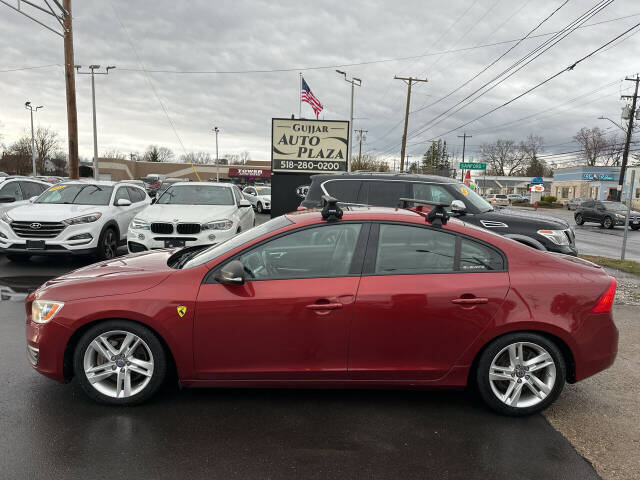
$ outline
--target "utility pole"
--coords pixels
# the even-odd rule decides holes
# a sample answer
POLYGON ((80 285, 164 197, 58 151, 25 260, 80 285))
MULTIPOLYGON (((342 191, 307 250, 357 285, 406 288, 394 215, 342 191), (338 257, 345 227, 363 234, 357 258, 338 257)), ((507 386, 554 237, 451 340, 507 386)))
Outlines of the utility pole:
POLYGON ((216 182, 219 182, 219 171, 218 150, 218 137, 219 129, 216 125, 213 129, 214 134, 215 132, 216 142, 216 157, 215 161, 216 169, 216 182))
MULTIPOLYGON (((466 142, 466 138, 472 138, 472 136, 471 135, 467 135, 465 131, 462 136, 458 135, 458 138, 463 138, 462 160, 462 163, 464 163, 465 154, 466 142)), ((464 180, 464 172, 461 168, 462 180, 463 182, 464 180)))
POLYGON ((635 91, 633 96, 625 95, 620 97, 623 99, 632 99, 632 103, 628 127, 626 133, 626 140, 623 153, 622 164, 619 177, 619 185, 617 193, 617 201, 621 200, 622 189, 624 184, 624 179, 627 166, 629 152, 633 129, 633 123, 636 112, 636 108, 638 95, 638 86, 640 82, 640 75, 637 74, 635 78, 625 78, 625 80, 635 82, 635 91))
POLYGON ((94 74, 103 75, 108 75, 110 69, 117 68, 114 66, 107 66, 105 72, 94 72, 102 67, 99 65, 89 65, 90 72, 80 72, 81 65, 74 65, 78 74, 82 74, 91 75, 92 100, 93 116, 93 126, 94 154, 93 163, 94 179, 98 179, 99 172, 98 159, 97 129, 96 114, 95 87, 94 74))
POLYGON ((361 79, 354 77, 347 79, 346 72, 338 70, 334 70, 338 73, 344 77, 344 80, 351 84, 350 109, 350 117, 348 141, 347 164, 347 171, 351 172, 352 150, 352 143, 353 121, 354 90, 354 87, 357 86, 361 87, 362 83, 361 79))
POLYGON ((415 82, 427 82, 427 79, 421 79, 410 77, 407 78, 403 77, 394 76, 394 80, 395 79, 401 80, 408 84, 406 107, 404 125, 404 129, 402 138, 401 151, 401 161, 400 170, 403 171, 405 154, 409 114, 412 84, 415 82))
POLYGON ((65 70, 66 95, 67 107, 68 133, 69 167, 69 175, 71 179, 77 179, 79 176, 78 143, 77 113, 75 80, 72 20, 71 0, 63 0, 63 7, 66 12, 64 16, 64 48, 65 70))
POLYGON ((69 174, 72 179, 78 178, 78 149, 77 118, 75 84, 71 3, 71 0, 58 0, 45 1, 47 8, 26 0, 17 2, 17 7, 11 4, 6 0, 0 0, 0 2, 55 34, 63 38, 64 42, 65 74, 68 129, 69 161, 69 174), (24 5, 34 8, 55 19, 62 32, 26 12, 24 5))
POLYGON ((36 158, 35 137, 34 133, 33 112, 36 111, 36 113, 38 109, 45 108, 42 106, 38 106, 33 108, 30 101, 25 102, 25 109, 30 110, 31 124, 31 131, 32 139, 31 143, 32 157, 32 164, 33 174, 34 178, 37 174, 36 163, 36 158))
POLYGON ((354 132, 358 132, 359 146, 359 151, 358 162, 361 163, 362 148, 362 144, 366 139, 366 133, 369 131, 361 129, 358 129, 354 132))

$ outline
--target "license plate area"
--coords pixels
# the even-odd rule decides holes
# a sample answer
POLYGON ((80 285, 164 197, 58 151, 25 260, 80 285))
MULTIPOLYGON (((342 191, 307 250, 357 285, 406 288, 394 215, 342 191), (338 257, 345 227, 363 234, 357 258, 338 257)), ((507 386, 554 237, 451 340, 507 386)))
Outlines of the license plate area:
POLYGON ((165 240, 164 243, 165 248, 170 248, 183 247, 185 246, 185 242, 184 240, 174 239, 168 239, 170 240, 165 240))
POLYGON ((26 250, 43 250, 46 248, 45 241, 43 240, 27 240, 26 243, 26 250))

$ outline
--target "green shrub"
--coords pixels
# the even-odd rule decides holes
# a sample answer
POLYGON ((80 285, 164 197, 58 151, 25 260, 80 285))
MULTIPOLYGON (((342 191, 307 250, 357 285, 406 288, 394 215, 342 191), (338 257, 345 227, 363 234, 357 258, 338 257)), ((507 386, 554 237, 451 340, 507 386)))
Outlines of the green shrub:
POLYGON ((541 197, 541 201, 543 202, 554 203, 557 201, 557 197, 549 195, 550 196, 545 196, 541 197))

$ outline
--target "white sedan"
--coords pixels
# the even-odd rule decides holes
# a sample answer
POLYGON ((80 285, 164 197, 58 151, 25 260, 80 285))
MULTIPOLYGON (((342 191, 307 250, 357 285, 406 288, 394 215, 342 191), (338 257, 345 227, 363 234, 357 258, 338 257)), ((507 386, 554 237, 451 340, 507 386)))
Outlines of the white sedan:
POLYGON ((244 196, 252 205, 257 212, 261 213, 266 210, 271 210, 271 187, 261 186, 247 186, 243 191, 244 196))
POLYGON ((127 239, 127 244, 130 252, 139 252, 153 249, 218 244, 255 225, 255 215, 249 202, 244 197, 237 186, 226 183, 198 182, 179 182, 172 185, 163 192, 154 203, 134 218, 129 227, 127 239))

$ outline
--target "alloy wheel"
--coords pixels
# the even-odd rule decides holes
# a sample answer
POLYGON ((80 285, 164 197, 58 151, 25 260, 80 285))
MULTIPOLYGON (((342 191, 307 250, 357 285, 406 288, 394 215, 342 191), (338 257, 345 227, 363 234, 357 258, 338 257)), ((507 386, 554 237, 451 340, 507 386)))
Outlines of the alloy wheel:
POLYGON ((261 203, 259 201, 257 204, 257 211, 258 213, 262 213, 263 212, 263 208, 261 203))
POLYGON ((605 217, 603 221, 603 226, 608 229, 612 227, 612 221, 610 217, 605 217))
POLYGON ((576 224, 581 225, 585 222, 584 221, 583 218, 581 214, 576 214, 575 217, 576 224))
POLYGON ((515 342, 500 350, 491 363, 488 374, 491 390, 498 400, 510 407, 523 408, 535 406, 547 398, 553 390, 556 380, 556 366, 552 356, 541 346, 531 342, 515 342))
POLYGON ((86 348, 83 360, 84 374, 93 388, 102 394, 112 398, 127 398, 142 392, 150 382, 154 372, 154 360, 151 350, 145 341, 134 333, 121 330, 113 330, 102 333, 93 339, 86 348))
POLYGON ((110 229, 105 232, 103 242, 103 246, 104 256, 107 260, 115 257, 117 248, 117 244, 114 231, 110 229))

